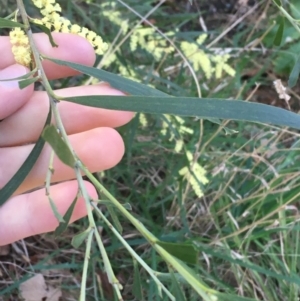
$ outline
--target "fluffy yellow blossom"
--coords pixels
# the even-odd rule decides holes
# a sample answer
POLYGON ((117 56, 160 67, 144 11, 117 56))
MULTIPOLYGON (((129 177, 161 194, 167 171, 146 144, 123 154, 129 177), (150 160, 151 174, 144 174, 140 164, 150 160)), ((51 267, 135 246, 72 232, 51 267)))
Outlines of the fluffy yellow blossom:
POLYGON ((77 34, 80 32, 81 28, 79 25, 75 24, 73 24, 70 29, 70 33, 77 34))
POLYGON ((32 0, 35 6, 39 8, 45 7, 46 6, 50 4, 54 4, 55 2, 55 0, 32 0))
POLYGON ((25 66, 29 66, 31 62, 31 49, 30 49, 28 37, 26 36, 24 31, 19 28, 14 28, 10 33, 10 41, 12 45, 12 52, 17 63, 25 66))
POLYGON ((130 37, 130 47, 131 51, 135 51, 136 50, 138 46, 150 53, 151 53, 156 61, 160 61, 164 55, 171 53, 174 51, 174 47, 166 45, 169 44, 163 39, 157 39, 155 36, 155 29, 151 28, 140 27, 136 29, 130 37))
POLYGON ((13 44, 19 44, 28 45, 29 43, 28 37, 26 36, 24 31, 19 28, 16 28, 10 32, 10 42, 13 44))
POLYGON ((40 11, 42 15, 47 16, 50 14, 52 14, 54 12, 61 12, 61 8, 59 4, 56 3, 55 5, 49 4, 48 4, 44 7, 45 8, 40 10, 40 11))
POLYGON ((190 60, 196 72, 202 69, 207 79, 211 79, 214 74, 217 79, 220 79, 223 71, 224 71, 231 76, 235 76, 235 71, 232 67, 227 64, 227 62, 231 55, 227 54, 223 55, 206 53, 205 51, 199 48, 199 45, 202 45, 205 41, 207 37, 207 34, 202 34, 197 38, 196 43, 192 43, 184 41, 180 44, 182 50, 186 57, 190 60))
POLYGON ((141 124, 143 128, 147 127, 148 123, 146 116, 144 113, 140 113, 139 116, 139 121, 141 124))
POLYGON ((97 34, 95 32, 91 31, 86 35, 87 40, 92 43, 93 41, 97 36, 97 34))
POLYGON ((184 145, 184 141, 181 139, 177 140, 176 139, 176 143, 174 149, 174 150, 176 153, 180 153, 182 150, 184 145))
POLYGON ((72 25, 70 21, 64 18, 59 14, 62 10, 60 5, 54 0, 32 0, 33 4, 38 8, 43 16, 42 20, 33 19, 33 23, 41 24, 45 25, 47 28, 56 32, 71 33, 79 35, 83 37, 89 41, 94 48, 96 53, 102 55, 106 51, 108 47, 107 43, 103 42, 102 38, 94 32, 89 30, 88 28, 82 27, 76 24, 72 25))
POLYGON ((198 162, 193 163, 193 157, 192 153, 188 151, 186 155, 187 155, 188 160, 190 166, 186 166, 182 168, 179 172, 179 174, 185 177, 186 179, 191 185, 195 193, 198 197, 202 197, 203 196, 203 192, 200 184, 204 185, 208 183, 208 179, 206 177, 206 171, 202 166, 198 164, 198 162))
POLYGON ((231 76, 233 77, 234 76, 236 72, 235 71, 232 67, 227 64, 227 62, 230 57, 231 56, 227 54, 225 55, 216 55, 211 59, 216 63, 215 72, 215 76, 217 79, 221 78, 223 70, 231 76))
POLYGON ((96 53, 100 55, 102 55, 108 48, 108 44, 103 42, 102 38, 99 36, 97 36, 95 40, 93 42, 94 47, 96 47, 96 53))

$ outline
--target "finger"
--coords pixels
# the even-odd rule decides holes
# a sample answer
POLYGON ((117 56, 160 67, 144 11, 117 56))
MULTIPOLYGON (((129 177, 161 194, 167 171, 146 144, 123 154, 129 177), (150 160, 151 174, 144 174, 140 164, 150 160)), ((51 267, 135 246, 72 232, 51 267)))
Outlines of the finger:
MULTIPOLYGON (((14 80, 15 81, 0 81, 0 120, 3 119, 17 111, 19 108, 23 106, 33 93, 33 84, 21 90, 18 85, 18 81, 14 80)), ((6 79, 10 79, 18 77, 25 75, 28 71, 28 69, 20 65, 14 64, 0 71, 0 80, 6 79)))
MULTIPOLYGON (((45 92, 34 92, 32 98, 17 112, 13 115, 7 118, 0 123, 0 147, 19 145, 26 143, 32 143, 37 140, 41 132, 48 113, 49 102, 48 97, 45 92)), ((64 126, 68 134, 73 134, 78 133, 99 127, 118 127, 130 121, 133 116, 133 112, 116 111, 96 108, 75 104, 70 102, 62 101, 58 105, 64 126)), ((102 84, 100 85, 75 87, 56 91, 57 94, 62 96, 101 95, 124 95, 123 93, 110 87, 108 84, 102 84)))
MULTIPOLYGON (((91 44, 84 38, 74 34, 56 33, 52 33, 54 41, 59 47, 52 47, 46 34, 42 33, 33 34, 37 47, 41 54, 44 54, 50 57, 73 62, 85 65, 92 66, 95 60, 95 53, 91 44)), ((48 78, 49 79, 61 78, 78 74, 78 72, 64 66, 60 66, 45 59, 42 63, 48 78)), ((0 51, 1 55, 0 64, 0 70, 5 68, 15 63, 15 60, 11 50, 11 45, 9 37, 0 36, 0 51)))
MULTIPOLYGON (((124 144, 122 139, 118 132, 111 128, 98 128, 92 130, 70 136, 70 142, 78 156, 88 168, 92 172, 104 170, 111 168, 117 164, 121 159, 124 153, 124 144)), ((17 171, 18 169, 28 156, 33 147, 32 145, 23 145, 23 146, 4 148, 0 148, 0 188, 2 188, 17 171)), ((46 173, 49 167, 49 161, 51 149, 47 144, 43 150, 35 165, 28 175, 25 180, 17 190, 14 195, 31 190, 44 184, 46 173)), ((51 178, 52 182, 57 182, 75 178, 73 169, 65 165, 56 157, 53 165, 54 173, 51 178)))
MULTIPOLYGON (((0 246, 5 245, 26 237, 42 233, 53 231, 58 226, 58 222, 53 213, 44 189, 41 189, 30 193, 16 196, 11 199, 0 208, 0 246)), ((58 211, 61 215, 64 215, 74 199, 77 193, 78 189, 77 181, 71 181, 52 186, 50 189, 50 194, 57 207, 58 211)), ((71 220, 72 222, 86 215, 86 210, 85 203, 82 197, 77 200, 71 220)), ((85 186, 91 198, 97 198, 97 194, 94 188, 89 182, 85 182, 85 186)))

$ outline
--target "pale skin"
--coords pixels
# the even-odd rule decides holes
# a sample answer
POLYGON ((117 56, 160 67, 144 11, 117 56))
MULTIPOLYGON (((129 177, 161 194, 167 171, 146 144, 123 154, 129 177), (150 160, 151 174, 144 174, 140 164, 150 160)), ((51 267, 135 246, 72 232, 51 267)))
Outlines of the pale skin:
MULTIPOLYGON (((19 89, 16 82, 11 82, 4 84, 0 81, 0 136, 0 190, 15 173, 29 154, 43 127, 48 111, 48 98, 45 92, 33 91, 32 85, 22 90, 19 89)), ((114 167, 121 159, 124 153, 124 144, 122 138, 114 128, 125 124, 132 119, 134 113, 92 108, 61 101, 59 108, 64 125, 75 151, 91 172, 104 170, 114 167)), ((44 184, 49 162, 50 147, 46 144, 37 162, 25 180, 10 199, 0 208, 0 246, 8 244, 33 235, 52 231, 57 227, 58 223, 50 207, 44 188, 36 189, 44 184)), ((49 56, 90 66, 94 65, 95 55, 92 46, 84 39, 76 35, 56 33, 54 38, 59 47, 53 49, 44 33, 35 35, 35 40, 41 53, 49 56)), ((74 178, 74 171, 62 163, 56 158, 54 162, 54 174, 51 181, 61 183, 51 186, 51 195, 59 211, 63 215, 71 204, 77 192, 78 186, 74 178)), ((25 67, 15 64, 8 37, 0 37, 0 79, 18 77, 28 72, 25 67)), ((114 89, 107 84, 97 84, 99 85, 74 87, 55 91, 57 95, 70 96, 99 94, 108 95, 124 95, 119 91, 114 89)), ((47 62, 43 62, 48 79, 64 78, 76 74, 73 70, 47 62)), ((86 215, 86 209, 84 201, 81 197, 77 203, 71 221, 77 220, 86 215)), ((97 195, 93 186, 89 182, 84 182, 91 197, 95 199, 97 195)))

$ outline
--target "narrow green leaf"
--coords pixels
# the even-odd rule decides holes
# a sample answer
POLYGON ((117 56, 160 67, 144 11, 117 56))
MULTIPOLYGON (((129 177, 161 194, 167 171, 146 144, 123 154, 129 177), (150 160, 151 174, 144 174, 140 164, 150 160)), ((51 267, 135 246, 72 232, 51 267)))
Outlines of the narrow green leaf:
POLYGON ((247 260, 235 259, 231 256, 227 254, 227 250, 218 250, 216 251, 212 248, 203 244, 197 243, 197 248, 198 246, 199 251, 204 252, 212 256, 240 266, 256 272, 259 273, 266 275, 266 277, 271 277, 278 280, 279 281, 285 281, 291 283, 293 283, 299 286, 300 284, 300 279, 298 275, 294 273, 291 273, 287 275, 279 273, 276 273, 275 271, 267 269, 259 265, 253 263, 247 260))
MULTIPOLYGON (((114 207, 117 208, 117 207, 112 204, 110 200, 96 200, 97 203, 103 205, 109 206, 109 205, 114 207)), ((123 203, 125 204, 120 204, 127 210, 132 211, 132 207, 130 203, 123 203)))
POLYGON ((20 89, 22 89, 30 85, 40 79, 40 77, 33 77, 35 78, 31 78, 19 81, 18 84, 20 89))
POLYGON ((176 299, 177 300, 187 301, 186 300, 186 299, 183 292, 182 291, 180 285, 177 280, 175 276, 173 271, 171 269, 170 271, 171 278, 172 284, 172 292, 176 299))
POLYGON ((87 228, 86 230, 74 236, 71 243, 74 248, 79 248, 80 246, 88 236, 91 231, 91 228, 87 228))
POLYGON ((25 26, 23 24, 13 21, 2 18, 0 18, 0 28, 13 28, 18 27, 25 28, 25 26))
POLYGON ((222 121, 216 118, 207 118, 207 120, 213 123, 217 124, 221 126, 225 133, 225 135, 231 135, 236 134, 239 132, 237 131, 224 126, 222 123, 222 121))
POLYGON ((67 165, 71 167, 74 167, 75 163, 74 157, 71 151, 67 145, 58 133, 55 127, 56 126, 50 125, 45 128, 42 135, 43 139, 49 143, 56 154, 61 161, 67 165))
POLYGON ((41 31, 43 31, 46 35, 47 33, 50 42, 53 48, 54 47, 58 47, 58 46, 55 42, 52 35, 51 31, 44 25, 33 22, 30 22, 41 29, 41 31))
POLYGON ((196 116, 207 119, 212 118, 230 119, 239 120, 244 120, 263 123, 269 123, 299 128, 299 116, 287 111, 283 111, 284 114, 281 119, 281 110, 274 107, 258 104, 217 99, 178 98, 170 97, 167 102, 163 96, 168 96, 165 93, 144 85, 98 69, 84 66, 69 62, 47 58, 59 64, 68 66, 76 70, 103 80, 109 82, 113 87, 134 95, 145 95, 150 98, 135 98, 131 96, 131 98, 126 97, 126 102, 122 99, 117 99, 111 96, 96 96, 92 100, 93 96, 70 98, 66 100, 86 105, 111 109, 116 109, 141 112, 163 114, 161 113, 189 116, 196 116), (160 98, 153 99, 148 95, 159 96, 160 98), (195 101, 197 101, 197 110, 195 110, 195 101))
POLYGON ((284 26, 285 22, 284 17, 281 17, 280 23, 276 34, 274 40, 273 44, 276 46, 280 46, 281 44, 284 30, 284 26))
POLYGON ((123 230, 123 228, 114 209, 114 206, 110 204, 106 206, 109 213, 113 221, 113 223, 115 227, 118 231, 119 232, 122 234, 123 230))
POLYGON ((155 244, 154 247, 155 249, 167 263, 173 267, 194 289, 205 301, 210 301, 212 300, 211 296, 213 296, 214 298, 215 291, 209 288, 206 284, 202 282, 192 269, 189 268, 185 263, 173 256, 169 253, 163 248, 158 245, 155 244))
MULTIPOLYGON (((157 273, 157 275, 158 279, 162 281, 163 282, 170 282, 172 281, 170 273, 157 273)), ((185 279, 178 273, 173 273, 173 275, 176 279, 177 282, 181 285, 186 285, 187 283, 186 279, 185 279)))
POLYGON ((130 211, 132 211, 132 207, 130 203, 125 203, 121 205, 127 210, 130 211))
POLYGON ((217 99, 206 99, 182 97, 172 97, 167 94, 155 89, 111 73, 95 68, 89 67, 74 63, 54 59, 47 57, 46 58, 58 64, 68 66, 78 71, 108 82, 112 86, 123 91, 136 96, 87 96, 67 98, 61 98, 66 100, 90 106, 111 109, 160 114, 170 114, 188 116, 197 116, 203 118, 214 118, 240 120, 245 120, 254 122, 267 123, 292 127, 300 129, 300 116, 292 112, 271 106, 262 104, 231 100, 217 99), (142 98, 137 95, 146 96, 142 98))
POLYGON ((36 67, 35 69, 29 72, 22 76, 14 78, 4 79, 0 79, 0 82, 5 81, 15 81, 19 80, 26 79, 35 74, 37 70, 36 67))
POLYGON ((216 293, 217 299, 219 301, 257 301, 257 299, 250 298, 246 297, 242 297, 237 295, 234 295, 226 293, 216 293))
POLYGON ((61 223, 65 222, 64 221, 63 217, 62 216, 58 211, 56 204, 54 202, 50 196, 49 199, 49 200, 51 208, 57 220, 61 223))
POLYGON ((182 261, 189 264, 196 264, 197 262, 198 252, 195 248, 193 244, 181 243, 172 243, 160 241, 157 242, 157 244, 163 248, 168 252, 177 258, 178 258, 182 261))
MULTIPOLYGON (((4 204, 8 199, 22 183, 30 171, 33 167, 39 157, 45 143, 45 142, 41 135, 27 158, 17 172, 10 180, 0 191, 0 206, 4 204)), ((49 109, 49 111, 45 124, 44 128, 48 125, 50 124, 51 118, 51 109, 49 109)))
POLYGON ((43 56, 47 59, 61 65, 67 66, 71 68, 104 81, 108 82, 111 86, 124 92, 126 92, 132 95, 158 96, 167 96, 169 95, 156 89, 140 83, 133 81, 103 70, 74 63, 55 59, 49 57, 43 56))
POLYGON ((144 300, 143 295, 143 293, 141 279, 139 268, 137 261, 134 259, 133 258, 134 272, 133 290, 133 296, 138 300, 144 300))
POLYGON ((300 56, 299 56, 293 68, 291 73, 290 74, 288 81, 288 86, 291 88, 295 86, 298 80, 300 71, 300 56))
POLYGON ((57 236, 61 235, 67 228, 71 218, 76 204, 78 199, 78 193, 75 198, 65 214, 63 218, 64 221, 60 223, 56 229, 54 233, 56 237, 57 236))
POLYGON ((169 114, 187 116, 195 116, 201 118, 216 118, 223 119, 242 120, 263 123, 267 123, 284 126, 292 127, 296 129, 300 129, 300 115, 294 113, 277 107, 258 103, 254 103, 236 100, 212 99, 208 98, 178 97, 167 97, 157 96, 153 97, 139 96, 100 96, 95 95, 91 96, 81 96, 64 98, 64 100, 84 105, 95 107, 117 110, 131 111, 158 114, 169 114))

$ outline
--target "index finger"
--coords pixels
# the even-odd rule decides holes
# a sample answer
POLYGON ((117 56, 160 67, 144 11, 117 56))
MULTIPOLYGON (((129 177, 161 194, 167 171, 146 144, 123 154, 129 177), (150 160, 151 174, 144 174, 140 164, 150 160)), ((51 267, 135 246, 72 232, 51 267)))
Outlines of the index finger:
MULTIPOLYGON (((84 38, 74 34, 56 33, 52 33, 54 41, 59 47, 52 47, 46 34, 42 33, 36 33, 34 37, 35 42, 40 53, 57 59, 69 61, 89 66, 93 66, 95 59, 95 53, 91 44, 84 38)), ((76 75, 78 72, 68 67, 56 65, 56 64, 46 60, 45 59, 42 63, 48 79, 56 79, 76 75)), ((0 36, 0 51, 1 55, 0 62, 0 70, 16 63, 11 50, 12 45, 11 45, 9 36, 0 36)))

